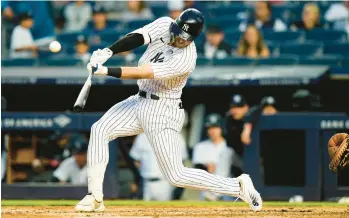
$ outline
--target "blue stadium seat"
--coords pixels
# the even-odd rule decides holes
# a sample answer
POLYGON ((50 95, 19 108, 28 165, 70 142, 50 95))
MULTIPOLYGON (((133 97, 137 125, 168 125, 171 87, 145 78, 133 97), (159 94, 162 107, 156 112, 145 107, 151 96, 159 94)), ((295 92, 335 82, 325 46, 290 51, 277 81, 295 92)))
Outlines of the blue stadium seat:
POLYGON ((267 40, 275 42, 281 42, 290 41, 295 42, 299 41, 302 37, 302 32, 300 31, 295 31, 297 32, 291 31, 279 32, 265 31, 263 34, 265 40, 267 40))
POLYGON ((341 57, 335 56, 331 56, 327 55, 329 56, 315 57, 306 57, 300 58, 300 60, 299 64, 304 65, 339 65, 340 61, 341 61, 341 57))
POLYGON ((164 16, 168 16, 168 9, 166 5, 153 5, 152 7, 151 5, 152 14, 153 12, 154 16, 158 18, 164 16))
POLYGON ((119 39, 122 36, 126 35, 129 32, 119 31, 112 31, 108 32, 105 32, 100 34, 100 36, 101 40, 107 43, 112 43, 119 39))
POLYGON ((282 56, 278 57, 274 57, 259 59, 256 60, 256 64, 259 65, 294 65, 298 64, 299 61, 297 56, 282 56))
POLYGON ((212 60, 210 59, 208 59, 204 57, 198 57, 196 63, 198 66, 203 66, 212 65, 212 60))
POLYGON ((225 35, 225 40, 229 42, 236 42, 240 40, 242 33, 238 31, 233 31, 231 32, 226 32, 225 35))
POLYGON ((63 66, 80 66, 82 65, 82 61, 79 59, 78 59, 71 57, 65 57, 63 58, 57 58, 41 59, 40 61, 40 65, 51 66, 58 66, 56 67, 63 66))
POLYGON ((349 43, 338 43, 334 44, 328 44, 324 45, 324 53, 327 54, 331 54, 335 55, 337 54, 349 56, 349 43))
POLYGON ((131 21, 126 24, 128 28, 128 29, 133 30, 143 27, 143 26, 148 24, 152 22, 152 20, 133 20, 135 21, 131 21))
POLYGON ((99 49, 102 49, 108 46, 108 44, 101 44, 97 45, 91 45, 89 49, 89 52, 93 53, 91 52, 95 51, 99 49))
POLYGON ((255 59, 246 58, 240 57, 228 57, 230 58, 220 59, 215 59, 213 60, 213 64, 217 66, 222 66, 239 65, 245 65, 243 66, 249 65, 253 65, 255 63, 255 59))
POLYGON ((57 41, 59 41, 61 43, 75 43, 76 40, 78 36, 83 35, 81 32, 75 32, 71 33, 66 33, 58 34, 57 37, 57 41))
POLYGON ((242 12, 247 12, 247 10, 244 4, 235 4, 237 5, 232 4, 231 5, 225 6, 220 6, 212 5, 212 6, 207 8, 208 13, 210 17, 218 17, 222 15, 236 15, 242 12))
POLYGON ((221 17, 217 17, 210 19, 205 20, 205 26, 207 27, 214 24, 220 26, 225 32, 232 31, 237 31, 239 26, 241 22, 240 20, 232 18, 231 16, 223 16, 221 17))
POLYGON ((113 57, 109 59, 105 64, 107 66, 121 66, 126 65, 126 62, 124 58, 122 57, 113 57))
POLYGON ((280 54, 292 54, 302 56, 310 56, 318 54, 321 52, 321 44, 319 43, 308 43, 300 44, 296 43, 294 44, 282 44, 280 47, 280 54))
POLYGON ((5 60, 1 60, 1 65, 4 67, 17 67, 30 66, 34 66, 36 64, 37 60, 35 59, 3 59, 5 60))
POLYGON ((306 40, 312 40, 326 42, 346 42, 347 40, 347 33, 343 31, 325 30, 321 29, 317 29, 307 32, 306 33, 306 40))

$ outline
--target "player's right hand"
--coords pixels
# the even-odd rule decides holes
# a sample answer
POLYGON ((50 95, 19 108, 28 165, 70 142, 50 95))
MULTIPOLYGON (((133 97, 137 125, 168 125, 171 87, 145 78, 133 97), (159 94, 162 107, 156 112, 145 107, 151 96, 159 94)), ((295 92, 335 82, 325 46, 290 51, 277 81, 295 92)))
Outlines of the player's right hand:
POLYGON ((94 71, 94 75, 107 75, 108 71, 107 67, 103 66, 104 65, 97 63, 99 64, 95 64, 90 62, 87 65, 87 69, 90 74, 93 70, 94 71))

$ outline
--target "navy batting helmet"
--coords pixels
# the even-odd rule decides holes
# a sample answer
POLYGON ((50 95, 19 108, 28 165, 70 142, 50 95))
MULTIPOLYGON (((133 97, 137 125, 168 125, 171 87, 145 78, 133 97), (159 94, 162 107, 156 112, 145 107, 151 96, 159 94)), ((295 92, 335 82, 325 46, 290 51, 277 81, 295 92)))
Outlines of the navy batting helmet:
POLYGON ((172 23, 170 27, 171 37, 171 41, 173 41, 175 36, 177 36, 183 39, 188 41, 192 41, 198 36, 199 36, 203 28, 204 22, 204 18, 203 14, 199 11, 195 9, 191 8, 189 8, 182 12, 178 18, 172 23))
POLYGON ((222 125, 222 117, 218 114, 213 113, 211 114, 210 114, 206 117, 205 122, 205 126, 206 128, 213 127, 221 127, 222 125))

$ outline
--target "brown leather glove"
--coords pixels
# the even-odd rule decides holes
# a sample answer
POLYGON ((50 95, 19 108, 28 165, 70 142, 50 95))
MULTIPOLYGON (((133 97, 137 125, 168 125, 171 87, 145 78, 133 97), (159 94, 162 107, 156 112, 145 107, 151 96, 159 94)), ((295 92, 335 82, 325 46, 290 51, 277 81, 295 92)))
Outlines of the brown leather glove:
POLYGON ((349 165, 349 145, 348 147, 349 141, 349 135, 346 133, 338 133, 331 137, 331 138, 328 143, 328 151, 331 161, 329 165, 330 170, 336 173, 338 172, 349 165))

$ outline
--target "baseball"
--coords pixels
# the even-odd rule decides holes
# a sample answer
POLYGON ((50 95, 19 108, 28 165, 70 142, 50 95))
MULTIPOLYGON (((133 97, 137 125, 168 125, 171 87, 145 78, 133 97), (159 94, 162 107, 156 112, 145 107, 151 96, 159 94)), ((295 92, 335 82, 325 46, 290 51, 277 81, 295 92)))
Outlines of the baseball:
POLYGON ((49 45, 49 50, 54 53, 59 52, 61 49, 61 44, 57 41, 52 41, 49 45))

